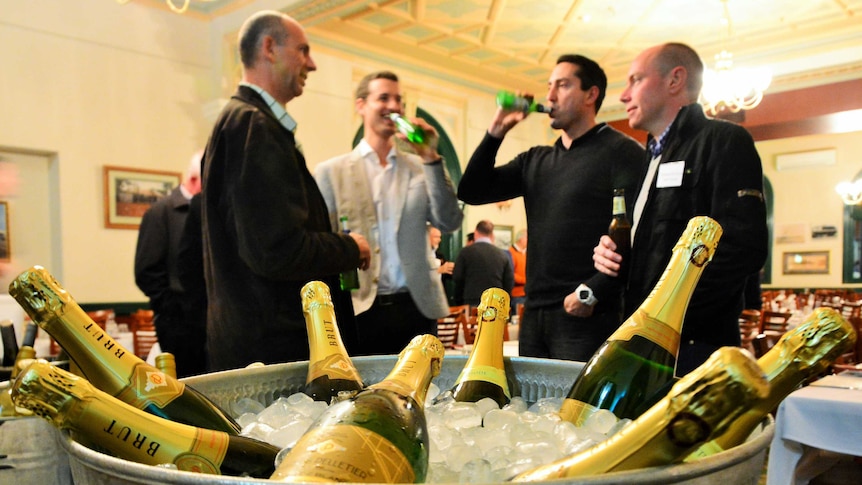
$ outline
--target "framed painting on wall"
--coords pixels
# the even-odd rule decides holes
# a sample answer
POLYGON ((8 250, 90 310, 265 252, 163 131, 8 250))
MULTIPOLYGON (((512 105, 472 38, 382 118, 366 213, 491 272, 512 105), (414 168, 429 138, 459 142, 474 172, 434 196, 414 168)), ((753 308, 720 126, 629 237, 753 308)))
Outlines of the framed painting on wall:
POLYGON ((0 201, 0 262, 9 262, 11 259, 11 242, 9 228, 10 230, 9 217, 9 209, 8 202, 4 201, 0 201))
POLYGON ((181 174, 177 172, 173 172, 110 166, 105 166, 103 170, 104 191, 105 223, 105 228, 136 229, 140 226, 142 215, 158 200, 169 195, 172 190, 180 184, 181 174))
POLYGON ((495 225, 493 233, 494 233, 494 242, 496 246, 504 250, 508 250, 512 243, 513 235, 513 226, 509 225, 495 225))
POLYGON ((783 252, 783 274, 829 274, 829 251, 802 251, 798 252, 783 252))

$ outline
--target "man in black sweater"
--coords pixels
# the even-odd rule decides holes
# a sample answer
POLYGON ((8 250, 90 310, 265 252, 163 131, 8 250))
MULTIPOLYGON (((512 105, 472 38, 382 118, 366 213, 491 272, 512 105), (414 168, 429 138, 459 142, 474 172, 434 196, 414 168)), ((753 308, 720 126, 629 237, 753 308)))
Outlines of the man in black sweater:
POLYGON ((550 77, 547 98, 552 128, 562 131, 554 146, 535 146, 506 164, 495 167, 497 153, 507 132, 526 117, 527 113, 498 109, 485 136, 469 161, 458 189, 459 198, 469 204, 484 204, 523 196, 530 235, 527 248, 526 301, 519 338, 519 353, 525 356, 586 361, 621 322, 618 282, 594 270, 591 258, 595 242, 607 229, 612 216, 613 190, 619 187, 632 194, 644 160, 644 151, 639 143, 604 123, 596 123, 596 115, 605 96, 607 77, 595 61, 578 55, 560 56, 550 77), (597 299, 591 293, 600 289, 608 295, 597 299))

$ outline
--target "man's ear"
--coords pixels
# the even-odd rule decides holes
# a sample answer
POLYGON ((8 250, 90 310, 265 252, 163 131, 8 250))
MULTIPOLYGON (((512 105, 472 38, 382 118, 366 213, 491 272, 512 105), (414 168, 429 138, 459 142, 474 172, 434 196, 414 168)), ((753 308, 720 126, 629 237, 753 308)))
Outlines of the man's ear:
POLYGON ((675 95, 686 91, 687 79, 687 70, 681 66, 675 66, 668 75, 668 89, 671 94, 675 95))

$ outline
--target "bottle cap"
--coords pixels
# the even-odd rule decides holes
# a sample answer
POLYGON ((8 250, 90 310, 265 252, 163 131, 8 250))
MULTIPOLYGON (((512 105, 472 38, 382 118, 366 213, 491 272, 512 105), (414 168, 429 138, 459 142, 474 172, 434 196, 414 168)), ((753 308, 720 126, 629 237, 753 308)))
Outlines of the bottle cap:
POLYGON ((315 309, 320 306, 324 306, 333 307, 330 289, 327 284, 320 281, 311 281, 303 286, 300 292, 303 311, 306 313, 315 309))

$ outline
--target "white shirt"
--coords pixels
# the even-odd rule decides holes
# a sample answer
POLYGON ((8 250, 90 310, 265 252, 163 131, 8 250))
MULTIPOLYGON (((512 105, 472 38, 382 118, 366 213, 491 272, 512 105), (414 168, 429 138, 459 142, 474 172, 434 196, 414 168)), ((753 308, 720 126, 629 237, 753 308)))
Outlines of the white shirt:
POLYGON ((398 202, 395 182, 397 162, 396 151, 393 146, 386 158, 386 166, 382 166, 376 153, 364 138, 357 146, 363 159, 366 173, 371 189, 377 217, 377 225, 372 227, 373 237, 379 242, 381 263, 378 284, 378 294, 390 294, 407 291, 406 278, 401 268, 400 256, 398 250, 396 229, 398 225, 394 218, 394 206, 398 202))

